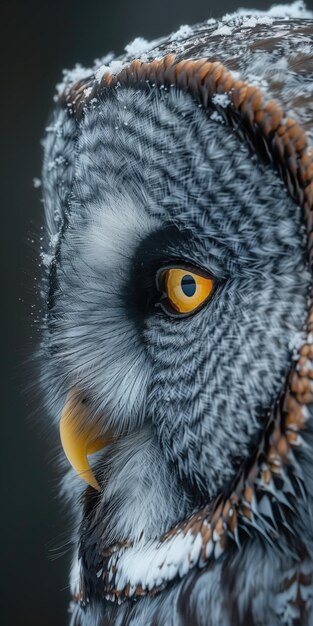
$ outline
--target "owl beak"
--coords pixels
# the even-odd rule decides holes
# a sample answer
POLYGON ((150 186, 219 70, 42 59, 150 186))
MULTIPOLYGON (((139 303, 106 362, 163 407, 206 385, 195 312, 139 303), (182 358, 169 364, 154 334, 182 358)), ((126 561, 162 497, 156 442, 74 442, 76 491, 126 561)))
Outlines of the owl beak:
POLYGON ((73 468, 82 479, 96 490, 100 491, 100 487, 92 471, 87 456, 107 446, 111 440, 110 436, 105 437, 100 435, 99 430, 99 424, 91 423, 88 405, 81 394, 73 389, 68 395, 61 417, 60 424, 60 433, 61 441, 65 454, 73 468))

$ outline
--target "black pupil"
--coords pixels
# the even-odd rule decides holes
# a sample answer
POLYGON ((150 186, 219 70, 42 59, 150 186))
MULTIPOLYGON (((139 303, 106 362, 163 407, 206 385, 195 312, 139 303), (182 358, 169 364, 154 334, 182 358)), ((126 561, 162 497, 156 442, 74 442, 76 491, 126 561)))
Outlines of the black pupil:
POLYGON ((182 291, 186 296, 191 297, 195 294, 196 290, 196 283, 194 279, 191 275, 186 275, 182 277, 181 282, 182 291))

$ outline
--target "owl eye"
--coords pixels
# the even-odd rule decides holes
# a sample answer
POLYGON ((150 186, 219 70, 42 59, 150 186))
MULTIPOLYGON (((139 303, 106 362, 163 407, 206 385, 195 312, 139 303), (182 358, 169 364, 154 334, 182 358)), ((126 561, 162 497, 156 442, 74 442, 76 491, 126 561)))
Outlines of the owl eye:
POLYGON ((189 269, 176 267, 168 267, 160 270, 157 279, 158 288, 163 292, 163 298, 160 302, 163 309, 172 314, 184 315, 192 313, 199 309, 209 298, 213 291, 216 282, 210 277, 190 271, 189 269))

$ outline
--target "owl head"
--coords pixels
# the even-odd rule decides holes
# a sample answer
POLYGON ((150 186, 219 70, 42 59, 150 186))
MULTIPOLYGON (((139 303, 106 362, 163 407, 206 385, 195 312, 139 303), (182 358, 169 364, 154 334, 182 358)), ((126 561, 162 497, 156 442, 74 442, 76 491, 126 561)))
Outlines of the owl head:
MULTIPOLYGON (((238 70, 201 54, 201 46, 193 42, 175 54, 162 42, 142 60, 125 57, 65 85, 46 136, 43 174, 48 244, 43 260, 47 267, 44 290, 48 307, 41 349, 47 364, 42 377, 49 410, 59 423, 64 450, 73 467, 90 486, 101 493, 109 481, 104 470, 107 449, 132 435, 140 447, 140 434, 148 425, 166 467, 194 507, 223 500, 236 488, 241 494, 259 472, 274 471, 293 444, 298 445, 297 429, 312 398, 309 368, 311 353, 308 319, 311 289, 311 245, 308 236, 312 224, 313 166, 305 131, 259 88, 238 76, 238 70), (281 419, 290 419, 284 431, 281 419)), ((203 42, 209 26, 202 28, 203 42)))
POLYGON ((52 213, 49 226, 57 243, 50 270, 46 346, 49 356, 49 392, 56 417, 72 412, 79 438, 85 428, 90 438, 111 439, 151 421, 166 460, 185 483, 202 498, 212 497, 228 487, 243 460, 249 456, 287 380, 295 349, 305 327, 310 280, 306 254, 306 232, 301 211, 279 171, 279 154, 267 154, 266 124, 254 122, 261 104, 258 90, 252 88, 238 108, 235 101, 246 86, 227 86, 231 76, 222 65, 201 61, 180 62, 169 56, 157 63, 133 64, 113 80, 110 73, 79 86, 67 93, 70 114, 64 109, 59 112, 63 126, 47 138, 47 185, 56 184, 62 210, 52 213), (84 402, 80 418, 75 404, 84 402), (64 153, 59 153, 57 145, 62 141, 64 153))
MULTIPOLYGON (((119 60, 109 58, 91 70, 77 69, 65 77, 44 142, 43 184, 47 240, 42 259, 46 269, 42 287, 46 308, 41 348, 42 378, 48 412, 59 426, 67 472, 64 486, 73 503, 75 556, 73 596, 84 609, 94 601, 101 622, 109 600, 115 608, 122 601, 162 592, 169 582, 183 580, 196 565, 216 575, 215 562, 223 554, 226 573, 220 587, 235 598, 230 580, 236 549, 256 537, 253 548, 280 542, 287 557, 309 555, 313 543, 310 506, 297 506, 312 495, 312 416, 313 396, 312 245, 313 167, 312 144, 311 51, 305 44, 299 57, 299 34, 312 42, 312 27, 302 18, 282 22, 267 16, 244 18, 236 15, 219 24, 213 20, 152 43, 143 50, 143 40, 136 40, 119 60)), ((74 623, 95 624, 96 616, 86 610, 85 620, 74 616, 74 623)), ((250 552, 240 551, 241 564, 245 577, 250 552)))

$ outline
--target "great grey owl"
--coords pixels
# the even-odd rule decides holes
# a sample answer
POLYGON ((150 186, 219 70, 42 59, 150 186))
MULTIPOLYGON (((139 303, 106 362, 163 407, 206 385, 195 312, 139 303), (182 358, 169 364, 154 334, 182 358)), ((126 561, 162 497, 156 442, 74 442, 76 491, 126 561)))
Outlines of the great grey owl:
POLYGON ((183 26, 171 36, 149 43, 138 37, 117 60, 111 54, 90 69, 77 66, 58 87, 57 104, 44 139, 43 187, 47 238, 42 260, 46 270, 42 291, 47 305, 41 350, 42 378, 48 412, 60 427, 64 475, 63 490, 73 514, 73 544, 71 626, 309 626, 313 624, 313 337, 312 281, 313 207, 313 15, 300 1, 263 12, 237 13, 191 27, 183 26))

